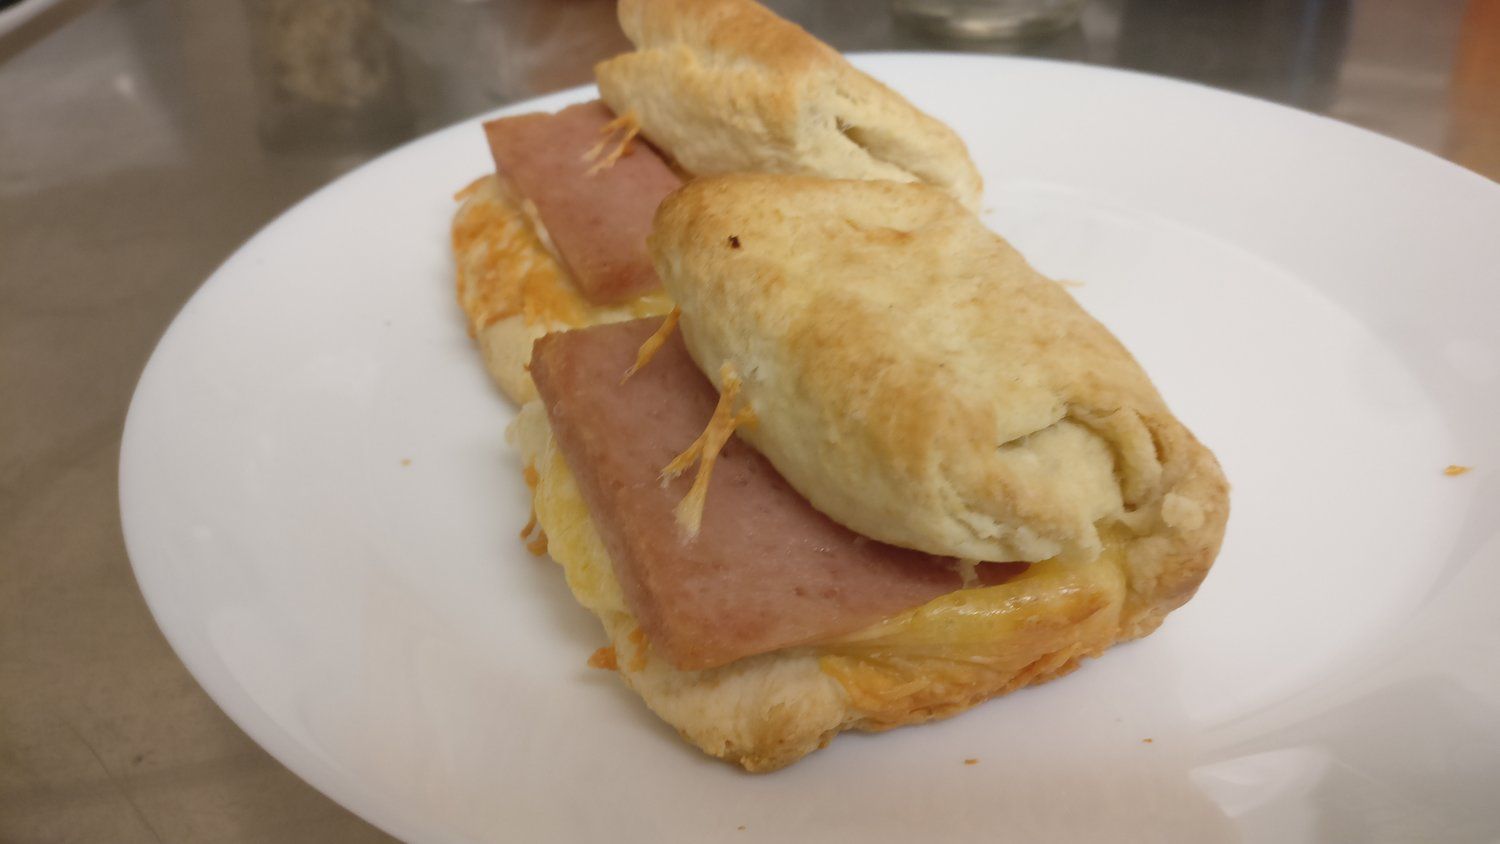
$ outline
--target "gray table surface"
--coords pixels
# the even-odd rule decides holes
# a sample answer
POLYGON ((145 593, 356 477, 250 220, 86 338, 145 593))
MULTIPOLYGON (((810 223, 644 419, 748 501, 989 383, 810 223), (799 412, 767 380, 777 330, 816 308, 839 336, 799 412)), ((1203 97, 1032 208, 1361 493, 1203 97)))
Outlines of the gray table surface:
MULTIPOLYGON (((63 1, 0 38, 0 841, 367 841, 387 837, 313 790, 259 749, 209 700, 168 648, 142 601, 122 546, 115 472, 122 422, 135 382, 156 340, 186 298, 236 246, 298 198, 401 141, 499 104, 587 81, 593 61, 624 48, 609 0, 249 0, 211 3, 180 0, 63 1)), ((771 5, 843 50, 952 50, 1026 54, 1146 70, 1266 97, 1374 129, 1500 179, 1500 3, 1495 0, 1088 0, 1080 25, 1042 41, 975 45, 938 42, 895 23, 880 0, 782 0, 771 5)))

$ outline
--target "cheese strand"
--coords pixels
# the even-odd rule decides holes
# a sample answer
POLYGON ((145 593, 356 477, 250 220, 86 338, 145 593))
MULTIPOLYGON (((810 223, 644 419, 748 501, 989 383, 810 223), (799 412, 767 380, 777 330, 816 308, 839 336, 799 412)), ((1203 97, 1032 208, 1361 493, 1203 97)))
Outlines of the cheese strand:
POLYGON ((649 337, 642 344, 638 350, 636 359, 633 365, 627 369, 621 380, 622 386, 632 376, 651 361, 669 338, 676 327, 681 314, 680 308, 674 307, 666 316, 660 327, 649 337))
POLYGON ((592 176, 612 166, 620 159, 629 154, 631 142, 640 134, 639 122, 633 110, 628 111, 605 124, 600 131, 601 139, 583 155, 581 161, 593 162, 585 175, 592 176), (618 133, 620 137, 613 149, 604 155, 604 150, 618 133))
POLYGON ((733 406, 739 394, 742 382, 732 365, 726 361, 720 370, 721 393, 713 414, 705 429, 693 443, 663 468, 660 477, 664 483, 679 476, 695 463, 699 464, 691 488, 674 510, 676 520, 686 539, 693 539, 700 530, 709 482, 718 457, 730 437, 738 427, 754 425, 756 416, 748 406, 735 413, 733 406))

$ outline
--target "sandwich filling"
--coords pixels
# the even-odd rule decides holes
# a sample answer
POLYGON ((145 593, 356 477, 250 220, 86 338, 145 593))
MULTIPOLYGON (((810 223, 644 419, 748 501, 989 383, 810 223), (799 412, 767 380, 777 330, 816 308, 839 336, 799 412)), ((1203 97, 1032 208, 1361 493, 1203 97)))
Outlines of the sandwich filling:
MULTIPOLYGON (((712 614, 734 600, 747 600, 764 616, 808 612, 808 604, 780 602, 777 589, 791 564, 806 565, 808 558, 780 558, 752 538, 696 565, 699 589, 659 595, 653 604, 641 604, 631 556, 615 553, 606 537, 622 530, 611 511, 595 508, 586 490, 595 471, 555 433, 544 401, 524 406, 510 434, 535 473, 534 503, 538 522, 548 532, 548 554, 560 565, 575 599, 600 619, 612 641, 602 660, 640 693, 648 705, 707 753, 736 760, 753 771, 780 767, 841 729, 877 730, 951 715, 995 695, 1063 674, 1118 640, 1150 632, 1131 625, 1124 537, 1111 537, 1103 554, 1086 564, 1051 561, 1036 564, 979 566, 981 585, 961 589, 958 576, 944 577, 942 566, 929 566, 930 582, 901 600, 921 600, 920 590, 933 597, 847 632, 809 635, 807 643, 762 653, 769 645, 740 645, 743 657, 711 667, 682 665, 652 631, 651 612, 680 613, 692 619, 712 614), (754 568, 758 578, 715 582, 715 566, 726 559, 754 568), (807 741, 798 751, 766 746, 763 732, 776 734, 778 741, 807 741), (722 712, 721 718, 704 718, 703 712, 722 712)), ((672 535, 672 496, 657 500, 646 517, 672 535)), ((846 588, 858 591, 890 589, 890 577, 873 583, 857 573, 846 588)), ((617 422, 629 429, 620 438, 639 433, 628 418, 601 419, 595 437, 617 422)), ((745 497, 726 504, 710 498, 709 515, 744 504, 745 497)), ((601 327, 553 336, 597 335, 616 329, 601 327)), ((843 598, 834 590, 814 597, 836 603, 843 598)), ((779 529, 792 536, 802 528, 796 523, 779 529)), ((660 577, 646 581, 649 587, 662 585, 660 577)), ((639 407, 630 416, 651 415, 639 407)), ((732 542, 726 532, 713 539, 732 542)))
POLYGON ((533 204, 561 260, 585 299, 594 304, 615 304, 659 288, 660 284, 644 244, 660 201, 683 183, 650 145, 617 138, 612 150, 606 148, 620 127, 613 112, 596 100, 566 108, 554 114, 529 114, 492 121, 485 128, 497 170, 509 180, 517 193, 533 204))
MULTIPOLYGON (((903 614, 964 587, 957 561, 880 543, 854 533, 809 506, 759 453, 733 437, 724 444, 705 499, 700 531, 687 539, 676 523, 675 510, 691 487, 688 478, 665 476, 661 469, 695 442, 720 395, 696 367, 677 333, 668 337, 647 365, 621 384, 640 347, 663 321, 651 318, 550 335, 536 344, 531 368, 554 435, 608 554, 625 602, 654 648, 679 669, 707 668, 778 649, 828 641, 882 624, 874 638, 902 640, 902 628, 925 625, 915 616, 901 620, 903 614)), ((980 563, 973 570, 978 586, 1006 583, 1028 569, 1020 563, 980 563)))
POLYGON ((672 307, 645 253, 643 238, 658 202, 681 182, 651 145, 635 140, 606 107, 596 101, 575 106, 555 114, 532 114, 495 120, 486 126, 499 172, 475 180, 455 196, 462 204, 454 219, 452 239, 458 298, 490 372, 502 389, 519 403, 536 397, 525 368, 533 340, 552 330, 599 324, 663 313, 672 307))

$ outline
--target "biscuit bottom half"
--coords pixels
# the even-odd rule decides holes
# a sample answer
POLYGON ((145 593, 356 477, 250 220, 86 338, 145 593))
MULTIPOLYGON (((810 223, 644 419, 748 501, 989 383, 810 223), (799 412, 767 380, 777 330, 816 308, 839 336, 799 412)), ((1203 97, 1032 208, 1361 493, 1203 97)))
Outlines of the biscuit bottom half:
POLYGON ((756 772, 777 770, 824 746, 836 733, 852 729, 874 731, 951 716, 994 696, 1063 675, 1116 642, 1147 634, 1159 624, 1167 609, 1134 600, 1123 542, 1112 538, 1103 554, 1088 564, 1040 562, 1005 584, 959 590, 855 633, 821 643, 749 657, 715 669, 680 671, 654 652, 626 606, 607 553, 571 473, 554 442, 539 401, 524 406, 510 433, 533 471, 535 516, 576 600, 601 620, 611 644, 591 662, 614 669, 653 711, 704 752, 756 772))

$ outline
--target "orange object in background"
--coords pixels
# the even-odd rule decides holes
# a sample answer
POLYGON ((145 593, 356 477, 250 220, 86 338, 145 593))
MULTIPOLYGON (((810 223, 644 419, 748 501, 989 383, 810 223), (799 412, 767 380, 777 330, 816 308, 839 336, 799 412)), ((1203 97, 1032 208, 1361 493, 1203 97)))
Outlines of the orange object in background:
POLYGON ((1500 181, 1500 0, 1470 0, 1463 19, 1451 85, 1452 130, 1450 134, 1448 155, 1451 159, 1492 179, 1500 181))

